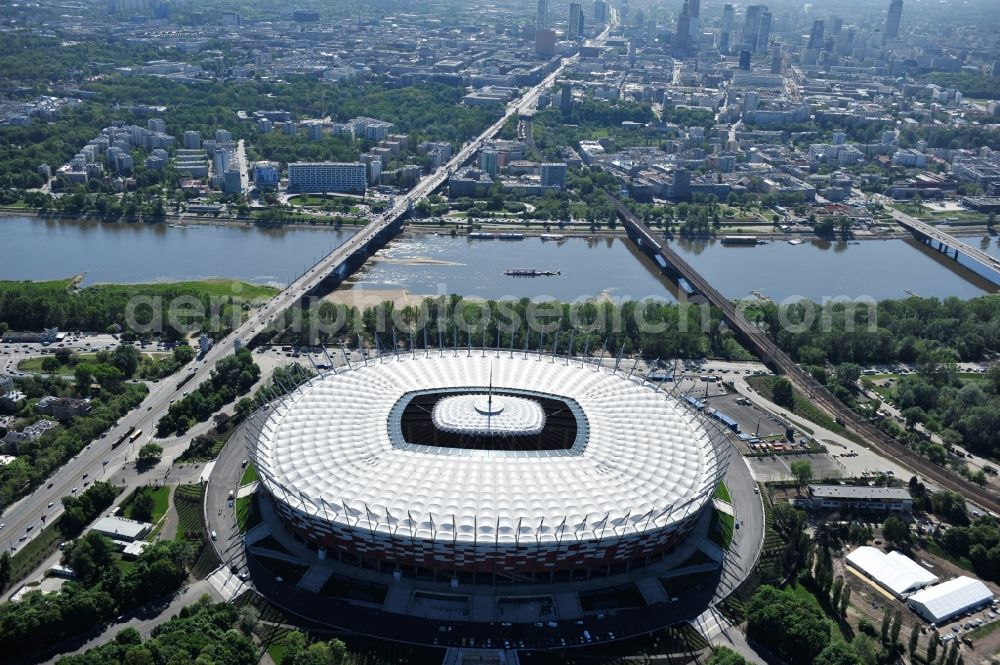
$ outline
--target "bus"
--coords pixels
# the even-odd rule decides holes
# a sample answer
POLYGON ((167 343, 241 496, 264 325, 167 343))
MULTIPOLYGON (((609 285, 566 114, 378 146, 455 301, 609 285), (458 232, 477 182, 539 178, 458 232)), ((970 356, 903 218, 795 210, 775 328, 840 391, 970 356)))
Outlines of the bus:
POLYGON ((136 430, 136 431, 132 433, 129 437, 129 443, 133 443, 137 440, 139 439, 142 434, 142 430, 136 430))
POLYGON ((132 426, 123 434, 112 444, 112 449, 116 448, 120 445, 136 430, 135 426, 132 426))

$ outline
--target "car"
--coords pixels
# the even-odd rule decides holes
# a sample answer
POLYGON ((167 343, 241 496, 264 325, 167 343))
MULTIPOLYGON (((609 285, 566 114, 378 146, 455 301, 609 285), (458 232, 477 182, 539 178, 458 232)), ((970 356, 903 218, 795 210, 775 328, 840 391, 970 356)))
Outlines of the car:
POLYGON ((1 530, 6 527, 6 524, 4 523, 0 523, 0 530, 1 530))
POLYGON ((84 473, 82 476, 83 480, 84 479, 88 478, 89 474, 90 473, 84 473))
POLYGON ((242 581, 247 581, 250 577, 248 572, 244 571, 243 571, 238 574, 238 578, 242 581))
POLYGON ((54 502, 49 502, 47 505, 48 508, 52 508, 54 506, 54 502))
POLYGON ((75 494, 78 490, 78 488, 77 487, 73 487, 71 490, 71 494, 75 494))
POLYGON ((282 577, 280 576, 276 576, 275 579, 275 581, 279 583, 283 583, 284 581, 282 577))
POLYGON ((27 535, 23 535, 19 537, 19 542, 22 542, 26 540, 28 536, 27 535))

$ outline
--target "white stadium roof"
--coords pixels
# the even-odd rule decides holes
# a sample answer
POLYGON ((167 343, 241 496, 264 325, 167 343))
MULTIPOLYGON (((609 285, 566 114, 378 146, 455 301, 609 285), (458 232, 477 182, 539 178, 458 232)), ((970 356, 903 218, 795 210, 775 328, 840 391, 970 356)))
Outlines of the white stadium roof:
POLYGON ((965 576, 961 576, 948 581, 923 590, 908 598, 908 604, 928 620, 937 623, 946 621, 954 616, 992 601, 994 594, 984 583, 979 580, 965 576))
POLYGON ((274 495, 300 511, 332 522, 404 536, 464 541, 555 541, 600 537, 666 527, 700 509, 712 494, 721 464, 715 446, 723 439, 675 398, 638 379, 591 364, 538 354, 462 350, 389 356, 334 373, 330 371, 272 405, 251 449, 263 482, 274 495), (401 440, 400 419, 407 395, 441 392, 478 397, 449 403, 442 419, 475 432, 482 428, 482 394, 488 384, 504 394, 502 399, 515 417, 504 424, 514 430, 534 427, 535 411, 508 395, 563 398, 577 419, 577 437, 573 446, 563 450, 485 450, 416 445, 401 440), (466 406, 466 421, 455 412, 466 406))
POLYGON ((918 589, 937 582, 939 578, 908 557, 898 552, 894 551, 887 555, 877 548, 866 546, 862 546, 847 555, 848 562, 898 597, 902 597, 918 589))

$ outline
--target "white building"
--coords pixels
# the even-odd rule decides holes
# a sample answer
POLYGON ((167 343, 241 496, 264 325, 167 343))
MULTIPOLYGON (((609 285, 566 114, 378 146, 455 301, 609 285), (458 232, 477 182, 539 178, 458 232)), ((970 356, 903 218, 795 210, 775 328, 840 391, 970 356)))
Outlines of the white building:
POLYGON ((952 618, 968 611, 980 608, 992 602, 994 594, 983 582, 965 576, 961 576, 916 593, 908 599, 908 605, 927 621, 938 624, 945 623, 952 618))
POLYGON ((908 557, 896 551, 886 554, 874 547, 861 546, 846 556, 847 564, 898 598, 903 599, 923 588, 938 582, 939 578, 908 557))
POLYGON ((309 163, 297 162, 288 164, 288 191, 293 192, 339 192, 364 194, 366 187, 366 165, 360 162, 348 163, 324 162, 309 163))

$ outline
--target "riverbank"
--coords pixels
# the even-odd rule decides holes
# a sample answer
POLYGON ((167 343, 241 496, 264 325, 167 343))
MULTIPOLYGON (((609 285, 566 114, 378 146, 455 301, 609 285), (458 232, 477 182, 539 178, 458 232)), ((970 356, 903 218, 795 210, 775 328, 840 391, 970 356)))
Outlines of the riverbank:
MULTIPOLYGON (((35 217, 40 219, 91 222, 107 224, 162 226, 187 228, 202 226, 215 226, 267 230, 306 229, 348 232, 360 230, 364 225, 363 220, 350 224, 338 224, 328 221, 325 215, 313 215, 315 222, 292 221, 277 223, 265 223, 249 218, 225 218, 187 213, 166 215, 162 220, 153 221, 139 217, 123 217, 109 218, 107 216, 34 210, 23 208, 0 207, 0 217, 35 217)), ((558 221, 531 220, 527 226, 520 220, 469 220, 455 218, 441 223, 429 220, 409 219, 404 228, 413 233, 464 237, 475 231, 518 233, 528 237, 556 234, 568 237, 600 238, 611 237, 626 237, 623 226, 591 228, 587 222, 565 223, 560 227, 558 221)), ((839 241, 845 239, 839 236, 826 237, 810 232, 789 232, 742 227, 723 227, 712 235, 685 236, 670 234, 668 240, 719 240, 728 235, 744 235, 770 241, 788 239, 839 241)), ((938 224, 937 229, 959 238, 993 236, 993 232, 984 225, 959 225, 938 224)), ((872 235, 860 233, 853 234, 846 240, 855 241, 899 239, 912 239, 912 234, 898 226, 894 231, 872 235)))

